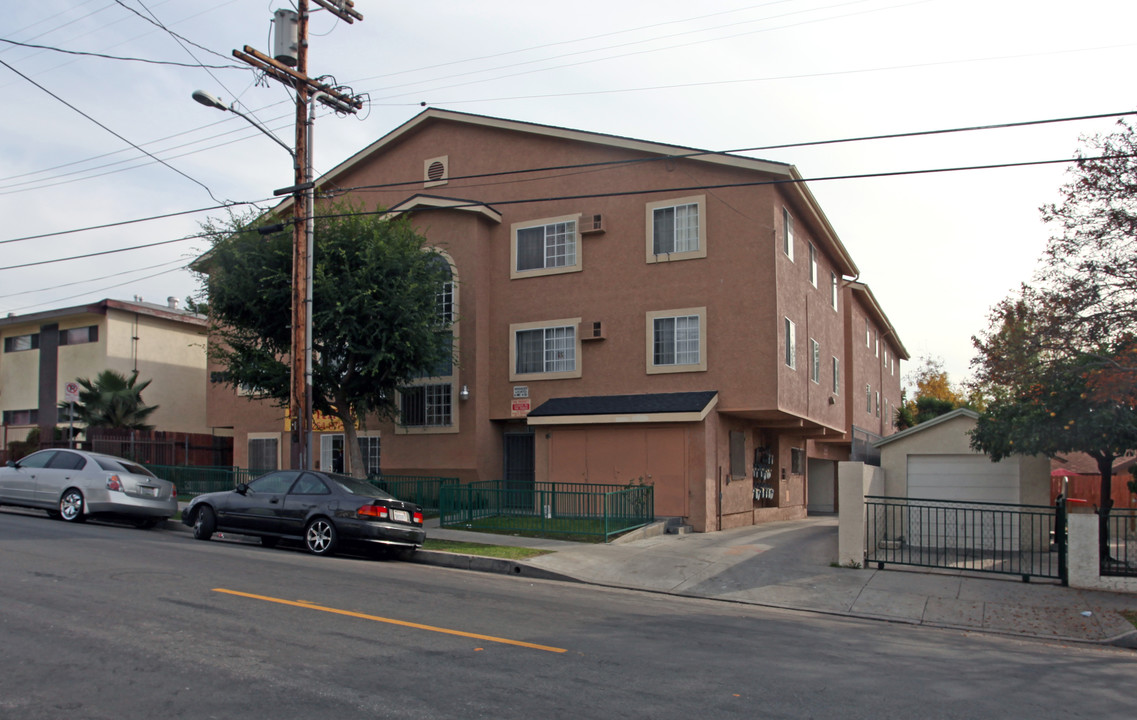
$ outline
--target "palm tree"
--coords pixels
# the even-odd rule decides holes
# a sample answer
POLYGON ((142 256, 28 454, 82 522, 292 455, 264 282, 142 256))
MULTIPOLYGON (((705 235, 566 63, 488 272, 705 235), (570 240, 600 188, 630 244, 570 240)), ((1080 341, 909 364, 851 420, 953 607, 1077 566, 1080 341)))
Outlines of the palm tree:
MULTIPOLYGON (((90 428, 99 427, 121 429, 152 430, 154 426, 146 424, 146 420, 159 406, 146 406, 141 396, 142 391, 150 384, 151 380, 138 383, 138 372, 134 371, 129 379, 121 373, 109 369, 101 372, 93 382, 87 378, 76 378, 80 386, 79 403, 75 405, 74 420, 90 428)), ((60 403, 60 409, 66 411, 71 407, 68 403, 60 403)))

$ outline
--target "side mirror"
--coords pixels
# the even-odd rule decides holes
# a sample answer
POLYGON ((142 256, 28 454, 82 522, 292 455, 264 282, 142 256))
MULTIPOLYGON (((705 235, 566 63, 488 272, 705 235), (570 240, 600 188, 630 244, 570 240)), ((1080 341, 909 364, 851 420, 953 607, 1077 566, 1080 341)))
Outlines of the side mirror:
POLYGON ((6 463, 7 467, 13 468, 17 468, 19 467, 16 462, 17 461, 10 460, 6 463))
POLYGON ((247 483, 241 483, 236 486, 235 490, 238 494, 245 495, 248 491, 249 488, 247 483))

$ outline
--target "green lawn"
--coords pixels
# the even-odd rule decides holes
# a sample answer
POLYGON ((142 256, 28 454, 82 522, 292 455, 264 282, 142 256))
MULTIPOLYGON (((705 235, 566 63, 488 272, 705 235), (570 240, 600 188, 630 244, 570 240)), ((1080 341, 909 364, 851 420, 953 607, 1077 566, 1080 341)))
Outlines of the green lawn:
POLYGON ((528 548, 432 539, 428 538, 422 547, 426 550, 460 553, 464 554, 515 560, 522 560, 547 554, 552 551, 528 548))
POLYGON ((584 518, 547 518, 527 516, 495 516, 445 526, 448 529, 463 530, 523 537, 544 538, 586 543, 601 543, 605 541, 603 520, 584 518))
POLYGON ((1130 622, 1137 628, 1137 611, 1122 611, 1122 615, 1130 622))

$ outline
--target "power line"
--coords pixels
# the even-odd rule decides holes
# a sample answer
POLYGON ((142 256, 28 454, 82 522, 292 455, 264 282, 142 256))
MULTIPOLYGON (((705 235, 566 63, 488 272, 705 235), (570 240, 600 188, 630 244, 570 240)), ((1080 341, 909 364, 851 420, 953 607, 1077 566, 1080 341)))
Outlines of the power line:
POLYGON ((235 207, 241 205, 256 205, 261 202, 265 202, 274 198, 267 198, 264 200, 235 202, 190 210, 180 211, 163 214, 72 229, 8 239, 0 240, 0 244, 4 244, 44 238, 134 224, 155 220, 235 207))
MULTIPOLYGON (((808 178, 784 178, 768 180, 641 189, 630 189, 601 193, 591 193, 506 200, 487 200, 453 204, 449 209, 482 206, 500 206, 572 200, 581 200, 666 193, 670 194, 738 188, 813 183, 839 180, 872 179, 968 171, 1015 168, 1135 158, 1137 155, 1119 155, 1071 158, 922 169, 824 176, 808 178)), ((210 237, 210 234, 200 234, 129 247, 1 267, 0 271, 52 264, 74 260, 126 252, 210 237)), ((330 219, 334 218, 408 213, 414 210, 392 212, 388 210, 376 210, 318 215, 313 215, 312 219, 330 219)))
POLYGON ((0 60, 0 64, 4 66, 38 88, 100 127, 126 143, 182 176, 188 179, 203 188, 216 203, 224 203, 215 197, 208 186, 162 160, 146 150, 140 147, 110 128, 38 83, 30 77, 17 70, 5 61, 0 60))
MULTIPOLYGON (((86 278, 80 280, 48 287, 39 288, 0 295, 0 299, 36 294, 99 281, 134 273, 166 266, 176 263, 180 266, 170 270, 177 270, 186 265, 181 258, 177 260, 164 262, 140 268, 136 268, 93 278, 86 278)), ((71 298, 59 298, 56 300, 63 300, 71 298)))
POLYGON ((128 247, 51 259, 0 267, 0 271, 11 270, 57 263, 121 253, 150 248, 192 240, 210 237, 210 234, 198 234, 173 239, 142 244, 128 247))
MULTIPOLYGON (((55 298, 51 300, 24 306, 13 308, 9 311, 25 310, 38 307, 50 305, 56 305, 61 302, 80 297, 88 296, 95 293, 102 293, 107 290, 116 288, 125 285, 139 282, 182 270, 188 268, 187 264, 182 264, 177 267, 165 270, 155 273, 115 284, 60 298, 55 298)), ((179 259, 177 263, 183 263, 179 259)))
POLYGON ((215 69, 233 69, 248 70, 244 67, 235 65, 220 65, 206 66, 199 63, 184 63, 173 61, 156 60, 145 58, 118 56, 93 52, 71 50, 50 46, 26 43, 0 37, 0 42, 7 43, 11 45, 27 48, 47 50, 60 53, 78 56, 84 56, 123 61, 128 61, 159 65, 193 68, 201 67, 215 69))
MULTIPOLYGON (((697 150, 687 153, 641 158, 526 168, 449 177, 450 181, 489 178, 531 173, 623 166, 644 163, 722 155, 734 155, 739 153, 791 148, 817 146, 878 140, 906 138, 999 129, 1003 129, 1137 115, 1137 111, 1118 112, 991 124, 963 127, 860 136, 844 138, 768 145, 718 151, 697 150)), ((422 182, 421 177, 413 180, 339 188, 335 195, 360 190, 396 188, 408 185, 416 185, 422 182)))

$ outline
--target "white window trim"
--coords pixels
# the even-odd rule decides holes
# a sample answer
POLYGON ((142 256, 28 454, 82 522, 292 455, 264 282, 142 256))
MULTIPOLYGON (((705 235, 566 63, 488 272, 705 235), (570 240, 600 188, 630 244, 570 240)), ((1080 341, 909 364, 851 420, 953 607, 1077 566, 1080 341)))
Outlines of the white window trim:
POLYGON ((651 374, 660 374, 690 372, 703 372, 707 370, 707 321, 706 306, 690 308, 647 312, 645 316, 646 361, 646 373, 651 374), (699 362, 690 364, 662 365, 654 365, 654 320, 662 318, 683 317, 696 315, 699 319, 699 362))
POLYGON ((817 252, 815 244, 811 242, 809 244, 809 266, 810 282, 816 289, 818 285, 818 269, 817 252))
POLYGON ((700 195, 652 202, 647 204, 645 211, 646 239, 646 263, 670 262, 701 258, 706 258, 707 233, 706 196, 700 195), (654 210, 692 204, 697 206, 699 218, 698 235, 698 249, 691 251, 654 254, 654 210))
POLYGON ((582 271, 582 248, 580 230, 580 223, 581 213, 516 223, 511 224, 510 269, 510 279, 516 279, 582 271), (572 222, 574 226, 575 264, 551 268, 547 267, 524 270, 517 270, 518 240, 518 232, 525 229, 567 222, 572 222))
POLYGON ((814 339, 810 337, 810 381, 818 385, 820 381, 820 360, 821 356, 820 347, 820 343, 814 339))
POLYGON ((783 359, 786 366, 793 370, 796 370, 796 324, 786 316, 783 323, 784 330, 784 352, 783 359))
POLYGON ((831 280, 831 285, 830 302, 831 306, 835 311, 838 310, 839 285, 837 276, 835 272, 830 272, 831 280))
POLYGON ((833 374, 832 381, 832 391, 834 395, 840 395, 840 361, 836 356, 832 356, 832 370, 833 374))
POLYGON ((522 323, 514 323, 509 326, 509 380, 514 382, 578 378, 582 376, 582 369, 581 336, 580 329, 581 317, 522 323), (516 373, 516 335, 520 331, 570 326, 574 328, 575 367, 573 371, 530 373, 516 373))

